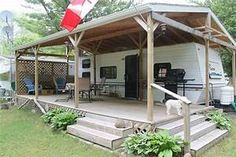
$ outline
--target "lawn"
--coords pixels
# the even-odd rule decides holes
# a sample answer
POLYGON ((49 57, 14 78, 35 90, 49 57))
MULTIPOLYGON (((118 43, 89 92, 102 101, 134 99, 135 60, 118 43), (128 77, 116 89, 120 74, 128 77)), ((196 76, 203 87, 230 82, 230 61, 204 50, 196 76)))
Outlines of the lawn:
POLYGON ((201 157, 236 157, 236 125, 236 114, 232 115, 231 114, 232 122, 232 129, 230 135, 227 137, 222 141, 216 145, 205 152, 201 157))
MULTIPOLYGON (((42 121, 39 114, 32 113, 28 110, 18 110, 14 107, 9 110, 0 110, 0 157, 60 157, 115 157, 115 155, 109 152, 95 147, 91 145, 86 144, 63 133, 55 133, 45 124, 42 121)), ((232 115, 232 127, 231 134, 221 142, 210 149, 200 157, 236 157, 236 115, 232 115)))
POLYGON ((42 121, 39 114, 33 113, 27 110, 18 110, 14 107, 9 110, 0 110, 0 157, 116 157, 112 153, 95 147, 91 145, 86 144, 63 133, 53 133, 51 129, 45 124, 42 121))

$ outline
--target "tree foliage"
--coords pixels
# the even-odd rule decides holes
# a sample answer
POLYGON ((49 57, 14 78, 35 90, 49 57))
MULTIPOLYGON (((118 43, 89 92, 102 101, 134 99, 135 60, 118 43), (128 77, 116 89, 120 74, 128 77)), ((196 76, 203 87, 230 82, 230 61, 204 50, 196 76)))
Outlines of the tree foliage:
MULTIPOLYGON (((60 26, 59 25, 64 13, 69 3, 69 0, 49 0, 51 1, 45 0, 24 0, 30 5, 37 6, 41 6, 44 10, 44 12, 38 13, 40 12, 29 13, 24 16, 20 17, 17 21, 21 27, 23 27, 30 31, 38 34, 42 36, 45 36, 56 32, 61 30, 60 26)), ((115 12, 120 11, 126 8, 129 8, 133 1, 134 0, 99 0, 98 2, 92 10, 85 18, 82 22, 86 22, 91 20, 91 19, 110 14, 115 12)))
MULTIPOLYGON (((236 38, 236 0, 207 0, 203 1, 195 0, 189 0, 199 5, 208 7, 215 13, 227 30, 232 36, 232 37, 236 38)), ((220 49, 221 55, 221 56, 223 63, 224 70, 230 77, 232 74, 232 56, 227 49, 220 49)))

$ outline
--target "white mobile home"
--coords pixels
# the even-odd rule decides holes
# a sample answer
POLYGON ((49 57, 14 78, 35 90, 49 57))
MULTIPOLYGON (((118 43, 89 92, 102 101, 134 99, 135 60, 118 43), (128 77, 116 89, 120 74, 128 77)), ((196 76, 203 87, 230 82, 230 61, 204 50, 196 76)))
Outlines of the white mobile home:
MULTIPOLYGON (((204 46, 196 43, 188 43, 186 44, 180 44, 169 46, 164 46, 155 48, 154 59, 154 73, 158 72, 155 65, 160 64, 170 64, 172 69, 183 69, 186 73, 184 78, 187 82, 185 84, 185 95, 183 92, 183 83, 178 84, 178 89, 177 94, 184 95, 190 99, 193 103, 198 104, 204 103, 205 73, 204 65, 205 61, 204 57, 205 53, 204 46)), ((128 68, 135 69, 135 64, 131 64, 131 67, 126 65, 128 56, 134 57, 139 55, 139 50, 133 50, 129 51, 125 51, 113 53, 98 55, 96 57, 96 79, 98 83, 104 75, 104 71, 106 71, 105 77, 107 78, 106 83, 109 87, 109 92, 114 93, 121 97, 132 97, 137 98, 139 94, 135 94, 134 96, 128 96, 126 88, 130 88, 127 84, 127 79, 137 79, 135 83, 138 83, 138 79, 138 75, 133 74, 129 75, 126 73, 128 68)), ((220 99, 220 88, 226 86, 226 82, 223 73, 224 75, 221 59, 218 52, 213 49, 210 49, 209 58, 209 67, 210 89, 210 93, 211 99, 220 99)), ((93 56, 89 57, 81 57, 79 69, 80 69, 79 77, 86 77, 90 76, 92 82, 94 82, 93 76, 94 70, 93 56)), ((146 80, 147 75, 146 70, 146 50, 144 50, 143 63, 142 70, 138 70, 142 72, 142 73, 139 77, 142 77, 144 85, 146 80)), ((155 101, 162 101, 165 97, 164 93, 159 91, 155 91, 155 101)), ((142 94, 142 97, 146 99, 146 91, 144 87, 142 94)), ((135 93, 139 93, 137 92, 141 89, 137 87, 135 93)), ((157 82, 155 83, 159 84, 164 85, 163 82, 157 82)), ((72 74, 75 72, 71 71, 70 73, 72 74)))
POLYGON ((15 60, 13 58, 0 56, 0 87, 5 89, 8 90, 13 90, 11 89, 15 87, 11 87, 14 86, 15 82, 15 60))

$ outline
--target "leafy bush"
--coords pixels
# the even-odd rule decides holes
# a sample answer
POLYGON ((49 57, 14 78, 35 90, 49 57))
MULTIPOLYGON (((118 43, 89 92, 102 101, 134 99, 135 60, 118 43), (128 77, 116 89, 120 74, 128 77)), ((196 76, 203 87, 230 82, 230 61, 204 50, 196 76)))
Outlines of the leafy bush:
POLYGON ((60 113, 54 116, 51 120, 51 127, 55 130, 65 130, 68 124, 69 125, 74 124, 76 122, 76 118, 78 117, 75 113, 71 112, 63 112, 61 113, 60 113))
POLYGON ((129 154, 132 154, 144 157, 150 156, 165 157, 172 157, 177 156, 181 153, 185 143, 184 142, 181 138, 176 136, 171 136, 169 133, 162 131, 161 132, 153 133, 138 134, 130 136, 125 140, 124 145, 125 149, 127 150, 129 154))
POLYGON ((45 123, 51 123, 52 118, 58 114, 65 112, 65 110, 61 109, 54 109, 52 110, 51 110, 44 114, 42 117, 45 123))
POLYGON ((222 112, 216 111, 211 111, 213 112, 209 112, 207 115, 207 118, 211 121, 215 123, 216 123, 217 127, 217 128, 222 129, 230 130, 231 129, 231 125, 230 120, 227 114, 222 112))
POLYGON ((1 98, 0 99, 0 104, 6 103, 7 101, 5 99, 1 98))

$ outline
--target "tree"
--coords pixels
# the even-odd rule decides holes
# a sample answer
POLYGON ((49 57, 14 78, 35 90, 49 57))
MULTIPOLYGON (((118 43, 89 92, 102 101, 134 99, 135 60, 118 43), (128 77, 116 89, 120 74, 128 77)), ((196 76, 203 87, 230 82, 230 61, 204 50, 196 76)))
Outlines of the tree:
MULTIPOLYGON (((69 0, 49 0, 51 1, 45 0, 24 0, 30 5, 35 5, 43 7, 44 11, 45 12, 37 13, 29 13, 17 19, 19 26, 23 27, 32 32, 34 32, 42 36, 45 36, 56 32, 61 30, 60 26, 59 28, 60 21, 63 16, 64 12, 69 4, 69 0)), ((86 22, 91 20, 91 19, 110 14, 130 7, 133 1, 134 0, 99 0, 98 2, 92 10, 85 18, 82 22, 86 22)))
POLYGON ((13 40, 13 43, 10 43, 12 42, 6 39, 2 39, 1 43, 2 49, 2 55, 6 55, 5 56, 12 54, 11 53, 15 54, 13 52, 14 48, 16 48, 21 45, 31 42, 37 39, 39 39, 40 36, 38 34, 34 34, 30 32, 26 31, 23 32, 25 33, 21 33, 17 35, 16 36, 13 40))
MULTIPOLYGON (((236 10, 236 0, 207 0, 203 1, 195 0, 189 0, 201 6, 205 6, 210 8, 217 16, 223 24, 225 27, 234 38, 236 38, 236 10)), ((224 70, 229 76, 232 76, 232 56, 227 49, 220 49, 224 70)))

